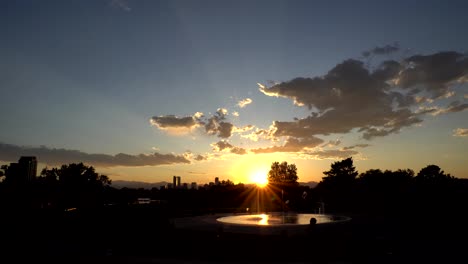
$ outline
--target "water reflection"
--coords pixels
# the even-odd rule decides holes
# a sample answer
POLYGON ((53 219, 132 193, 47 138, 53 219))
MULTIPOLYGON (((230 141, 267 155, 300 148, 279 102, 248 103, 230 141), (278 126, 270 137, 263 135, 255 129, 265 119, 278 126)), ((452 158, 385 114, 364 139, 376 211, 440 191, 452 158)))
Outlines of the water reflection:
POLYGON ((266 226, 289 225, 308 225, 311 218, 315 218, 318 224, 337 222, 350 220, 350 218, 342 216, 331 215, 313 214, 283 214, 280 213, 276 214, 269 214, 247 215, 241 215, 222 217, 217 219, 217 221, 228 224, 249 225, 266 226))

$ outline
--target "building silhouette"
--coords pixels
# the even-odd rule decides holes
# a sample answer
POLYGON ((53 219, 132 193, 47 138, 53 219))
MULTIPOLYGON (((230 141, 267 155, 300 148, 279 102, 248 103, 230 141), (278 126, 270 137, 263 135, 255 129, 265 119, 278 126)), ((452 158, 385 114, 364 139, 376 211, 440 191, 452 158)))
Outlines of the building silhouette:
POLYGON ((19 164, 21 173, 27 182, 29 182, 35 179, 37 174, 37 160, 35 156, 21 156, 19 160, 19 164))
POLYGON ((181 188, 181 177, 179 176, 173 176, 173 188, 181 188))
POLYGON ((35 156, 21 156, 18 163, 11 163, 6 173, 6 177, 9 178, 13 181, 19 183, 27 183, 32 181, 36 178, 37 172, 37 160, 35 156))

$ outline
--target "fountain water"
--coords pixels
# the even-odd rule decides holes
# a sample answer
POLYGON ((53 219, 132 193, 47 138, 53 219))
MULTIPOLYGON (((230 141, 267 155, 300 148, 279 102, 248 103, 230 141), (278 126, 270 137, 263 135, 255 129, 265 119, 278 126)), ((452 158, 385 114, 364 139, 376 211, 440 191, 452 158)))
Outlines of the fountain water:
POLYGON ((311 217, 316 219, 316 224, 322 224, 335 223, 349 221, 351 218, 344 216, 331 215, 319 214, 309 214, 287 213, 270 213, 268 214, 242 215, 227 216, 218 218, 217 217, 217 221, 221 223, 235 225, 258 226, 292 226, 309 225, 311 217))

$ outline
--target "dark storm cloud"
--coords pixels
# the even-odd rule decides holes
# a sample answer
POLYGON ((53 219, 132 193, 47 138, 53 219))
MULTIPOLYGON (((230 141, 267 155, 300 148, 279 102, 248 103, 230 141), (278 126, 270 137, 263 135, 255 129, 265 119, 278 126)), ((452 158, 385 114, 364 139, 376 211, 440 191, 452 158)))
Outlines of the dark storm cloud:
POLYGON ((438 98, 447 94, 451 85, 457 82, 466 81, 465 79, 468 74, 468 58, 466 55, 456 52, 451 51, 447 52, 441 52, 430 55, 417 55, 404 59, 404 69, 397 77, 397 85, 406 89, 423 89, 431 95, 432 99, 438 98))
MULTIPOLYGON (((260 91, 269 96, 284 97, 293 100, 296 105, 305 106, 313 112, 309 116, 291 121, 274 121, 268 135, 276 138, 285 137, 306 138, 318 135, 328 135, 334 133, 348 133, 355 129, 363 133, 363 138, 367 139, 399 132, 402 128, 423 122, 422 115, 430 112, 413 112, 412 108, 428 100, 422 99, 421 93, 429 93, 434 98, 451 95, 449 88, 451 84, 468 81, 468 59, 464 55, 454 52, 441 52, 432 55, 424 56, 420 55, 407 58, 401 63, 394 61, 385 61, 372 72, 367 69, 363 62, 351 59, 337 65, 324 76, 311 78, 298 78, 267 87, 260 85, 260 91)), ((462 111, 466 108, 466 104, 459 103, 448 108, 446 112, 462 111)))
POLYGON ((183 156, 180 155, 155 153, 151 154, 146 154, 132 155, 121 153, 115 155, 99 154, 90 154, 76 150, 58 149, 43 147, 26 147, 0 143, 0 160, 11 162, 14 162, 18 160, 20 156, 36 156, 40 162, 50 165, 58 165, 81 162, 102 167, 127 166, 151 166, 175 164, 183 163, 187 164, 191 162, 183 156))

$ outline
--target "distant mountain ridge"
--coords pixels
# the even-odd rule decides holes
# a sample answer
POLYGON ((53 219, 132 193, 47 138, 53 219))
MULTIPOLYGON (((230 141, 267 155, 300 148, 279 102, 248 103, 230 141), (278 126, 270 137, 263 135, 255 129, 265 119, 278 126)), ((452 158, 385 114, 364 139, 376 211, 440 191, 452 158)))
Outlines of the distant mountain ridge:
POLYGON ((137 189, 142 188, 146 189, 159 188, 169 183, 165 181, 149 183, 149 182, 130 181, 120 180, 113 180, 111 186, 120 189, 125 187, 128 188, 133 188, 137 189))
POLYGON ((318 184, 319 183, 314 181, 310 181, 308 182, 299 182, 300 185, 307 186, 311 188, 315 188, 318 184))

